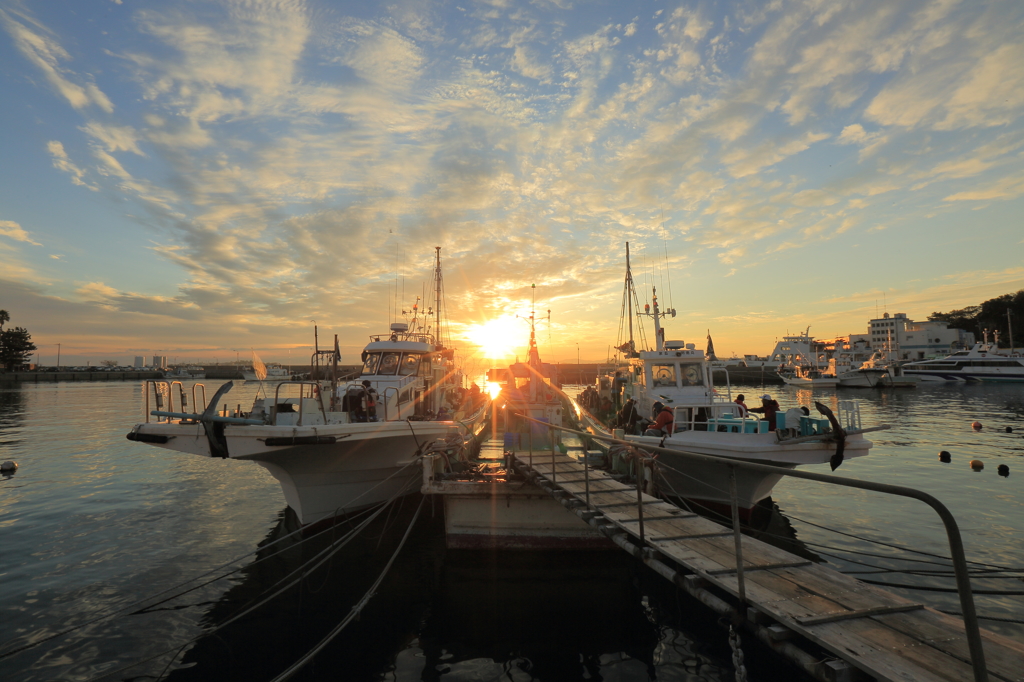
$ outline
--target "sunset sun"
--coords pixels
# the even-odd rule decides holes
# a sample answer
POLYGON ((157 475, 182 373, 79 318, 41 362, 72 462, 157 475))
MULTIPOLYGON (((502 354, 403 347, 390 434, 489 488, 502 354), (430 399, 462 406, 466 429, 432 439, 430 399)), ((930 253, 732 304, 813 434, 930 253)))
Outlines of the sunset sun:
POLYGON ((508 314, 480 324, 471 325, 466 331, 466 336, 469 341, 479 346, 481 354, 485 357, 492 359, 502 359, 515 354, 521 347, 525 347, 526 342, 525 331, 525 323, 508 314))

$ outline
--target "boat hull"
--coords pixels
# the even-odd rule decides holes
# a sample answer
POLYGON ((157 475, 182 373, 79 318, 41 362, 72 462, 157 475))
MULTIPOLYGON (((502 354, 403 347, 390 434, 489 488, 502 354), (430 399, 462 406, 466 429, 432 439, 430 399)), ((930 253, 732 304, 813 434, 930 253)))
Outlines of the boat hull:
MULTIPOLYGON (((458 427, 451 422, 400 422, 396 421, 302 427, 282 426, 229 426, 223 431, 229 459, 251 460, 266 468, 280 483, 285 499, 304 526, 339 514, 350 513, 419 489, 420 468, 414 464, 421 444, 460 433, 458 427), (268 439, 307 439, 307 444, 267 446, 268 439), (320 444, 309 444, 312 439, 320 440, 320 444)), ((160 447, 202 456, 211 456, 209 443, 201 424, 139 424, 135 432, 152 436, 174 436, 164 444, 152 443, 160 447)))
MULTIPOLYGON (((791 469, 799 465, 828 463, 837 450, 834 442, 779 443, 775 434, 749 434, 688 431, 666 439, 663 447, 688 452, 791 469)), ((677 497, 730 504, 730 468, 727 463, 706 462, 661 451, 657 457, 660 464, 657 481, 664 494, 677 497)), ((772 474, 736 467, 737 502, 741 508, 748 509, 770 495, 774 486, 784 474, 772 474)), ((858 434, 847 437, 844 459, 867 455, 872 443, 858 434)), ((630 436, 626 439, 641 445, 660 446, 661 438, 630 436)))

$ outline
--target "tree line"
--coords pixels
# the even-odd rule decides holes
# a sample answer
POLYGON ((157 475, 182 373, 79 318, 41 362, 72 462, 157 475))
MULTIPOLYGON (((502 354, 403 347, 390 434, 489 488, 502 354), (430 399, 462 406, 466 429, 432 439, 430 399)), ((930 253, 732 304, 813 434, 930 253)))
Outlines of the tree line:
POLYGON ((6 370, 11 371, 19 369, 28 364, 31 357, 36 348, 27 329, 19 326, 4 330, 4 325, 10 321, 10 314, 5 310, 0 310, 0 363, 6 370))
POLYGON ((960 329, 974 333, 977 339, 981 340, 983 330, 988 330, 990 334, 996 331, 1000 334, 999 347, 1010 347, 1010 325, 1012 325, 1014 344, 1019 347, 1024 345, 1024 288, 1016 293, 1003 295, 986 301, 980 304, 948 312, 933 312, 927 319, 946 322, 949 327, 960 329), (1009 321, 1007 317, 1008 309, 1010 313, 1009 321))

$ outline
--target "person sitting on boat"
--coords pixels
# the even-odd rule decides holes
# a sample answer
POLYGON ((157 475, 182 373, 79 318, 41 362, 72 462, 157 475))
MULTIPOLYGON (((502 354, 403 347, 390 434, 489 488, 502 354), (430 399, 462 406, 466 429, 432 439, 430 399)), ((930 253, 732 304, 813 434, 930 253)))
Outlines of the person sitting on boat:
POLYGON ((609 419, 614 413, 614 408, 611 401, 607 396, 601 400, 598 416, 603 419, 609 419))
POLYGON ((761 395, 762 406, 755 408, 749 408, 748 411, 754 413, 763 413, 768 423, 768 431, 776 431, 776 415, 781 409, 779 403, 768 394, 761 395))
POLYGON ((800 435, 801 417, 811 415, 809 410, 805 405, 788 409, 785 414, 786 435, 795 437, 800 435))
POLYGON ((451 415, 445 406, 441 406, 439 409, 435 418, 436 421, 446 421, 451 420, 451 415))
POLYGON ((744 418, 748 416, 749 411, 744 401, 746 397, 742 394, 739 394, 734 402, 738 407, 738 415, 740 418, 744 418))
POLYGON ((616 421, 614 425, 624 430, 626 434, 635 434, 636 423, 639 419, 639 414, 636 408, 636 402, 633 398, 629 398, 618 413, 616 421))
POLYGON ((371 382, 368 380, 363 380, 362 385, 365 390, 365 404, 367 420, 373 422, 377 421, 376 405, 379 397, 377 391, 371 386, 371 382))
POLYGON ((612 393, 613 395, 615 408, 618 408, 621 403, 621 397, 623 389, 627 381, 625 377, 623 377, 621 371, 615 371, 614 378, 612 384, 612 393))
POLYGON ((657 415, 655 421, 644 433, 645 436, 667 436, 672 434, 674 425, 674 414, 671 408, 657 401, 654 405, 654 409, 657 415))

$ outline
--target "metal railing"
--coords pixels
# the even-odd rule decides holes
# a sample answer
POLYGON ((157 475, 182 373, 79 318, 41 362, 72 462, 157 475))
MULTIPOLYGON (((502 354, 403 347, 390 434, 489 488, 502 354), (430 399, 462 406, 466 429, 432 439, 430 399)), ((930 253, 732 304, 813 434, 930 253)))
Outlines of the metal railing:
POLYGON ((311 386, 311 393, 315 396, 318 401, 320 409, 324 417, 324 423, 327 423, 326 413, 323 405, 322 392, 319 382, 313 381, 293 380, 279 382, 276 388, 275 393, 274 403, 271 407, 271 425, 277 425, 277 420, 280 391, 282 386, 287 385, 296 385, 300 386, 298 419, 295 426, 302 426, 305 400, 301 387, 307 385, 311 386))
MULTIPOLYGON (((984 653, 962 539, 953 515, 938 499, 925 492, 902 486, 850 479, 709 455, 637 443, 601 434, 587 433, 551 424, 525 415, 516 414, 526 420, 547 426, 551 430, 558 430, 587 438, 625 445, 631 448, 666 454, 677 455, 688 460, 725 465, 729 470, 732 523, 736 546, 738 594, 741 607, 745 607, 745 590, 736 480, 736 468, 769 474, 788 476, 829 484, 860 489, 919 500, 933 508, 941 519, 947 534, 975 682, 987 682, 988 677, 984 653)), ((638 466, 637 486, 638 496, 639 529, 643 543, 643 506, 641 498, 642 475, 638 466)), ((585 490, 587 510, 591 510, 588 472, 585 476, 585 490)), ((531 438, 529 466, 532 470, 533 455, 531 438)), ((590 463, 584 455, 585 472, 589 471, 590 463)), ((553 452, 551 482, 555 483, 553 452)), ((657 465, 671 469, 661 461, 657 465)))
MULTIPOLYGON (((146 423, 150 422, 151 411, 150 406, 150 389, 152 385, 154 402, 158 411, 163 411, 163 393, 158 389, 161 385, 165 386, 168 412, 186 413, 187 401, 182 382, 176 380, 172 381, 164 379, 145 380, 144 394, 145 398, 145 411, 146 423), (175 411, 173 404, 174 395, 173 388, 174 384, 179 387, 179 410, 175 411)), ((193 403, 195 397, 193 387, 193 403)))

